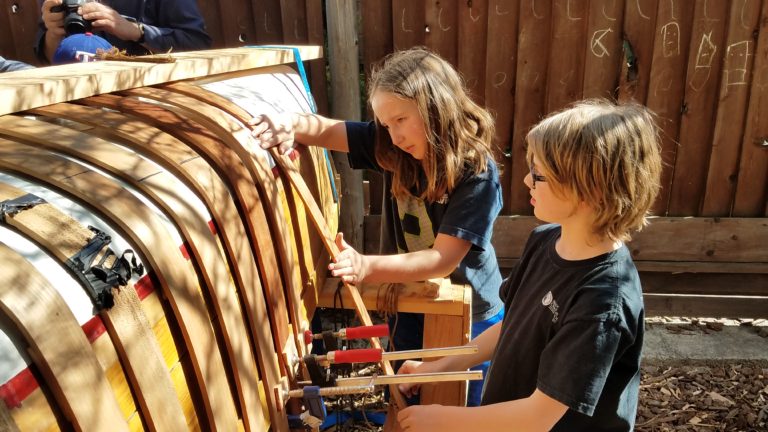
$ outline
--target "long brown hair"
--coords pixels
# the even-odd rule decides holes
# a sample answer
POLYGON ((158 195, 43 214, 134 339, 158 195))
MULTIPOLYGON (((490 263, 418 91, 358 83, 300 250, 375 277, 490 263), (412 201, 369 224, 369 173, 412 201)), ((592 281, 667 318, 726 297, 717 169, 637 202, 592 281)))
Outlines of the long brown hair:
POLYGON ((428 148, 424 158, 420 162, 393 145, 388 132, 376 120, 377 130, 376 159, 382 168, 393 173, 392 194, 399 198, 411 195, 411 189, 418 185, 421 172, 426 175, 426 187, 419 196, 428 201, 437 201, 453 190, 462 177, 483 172, 487 169, 489 160, 492 160, 491 143, 495 132, 493 119, 487 111, 472 101, 457 71, 446 61, 434 53, 424 48, 414 48, 390 54, 372 73, 368 90, 369 100, 375 91, 387 92, 415 101, 423 121, 427 135, 428 148))

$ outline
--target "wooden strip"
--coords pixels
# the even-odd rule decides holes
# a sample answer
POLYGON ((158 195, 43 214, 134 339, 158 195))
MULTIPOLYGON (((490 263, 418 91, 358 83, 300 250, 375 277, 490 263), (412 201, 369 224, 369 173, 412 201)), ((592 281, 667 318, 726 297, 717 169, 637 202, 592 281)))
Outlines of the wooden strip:
MULTIPOLYGON (((715 262, 689 262, 651 261, 635 261, 634 263, 638 271, 648 273, 670 273, 674 274, 693 273, 702 273, 710 275, 719 274, 727 274, 735 279, 737 274, 764 274, 768 273, 768 266, 764 263, 715 262)), ((512 269, 520 259, 514 258, 499 258, 498 261, 502 272, 506 269, 512 269)))
POLYGON ((260 430, 266 427, 259 399, 258 388, 252 378, 258 376, 246 328, 236 296, 232 295, 235 290, 228 271, 206 221, 191 207, 179 193, 186 188, 179 180, 145 160, 137 154, 94 137, 44 122, 35 121, 12 116, 2 116, 0 120, 0 132, 85 161, 128 183, 151 199, 174 223, 184 237, 186 246, 209 292, 225 344, 227 355, 232 361, 230 365, 241 405, 245 423, 250 430, 260 430))
MULTIPOLYGON (((311 218, 332 258, 336 257, 340 252, 330 232, 324 217, 303 180, 288 156, 280 154, 275 146, 270 151, 277 164, 288 177, 292 186, 297 190, 304 204, 310 212, 311 218)), ((227 112, 245 125, 251 117, 245 110, 225 98, 201 88, 182 83, 177 83, 170 86, 175 90, 186 93, 205 101, 227 112)), ((345 283, 344 285, 354 301, 356 314, 363 325, 372 325, 372 322, 359 293, 355 286, 345 283)), ((407 406, 403 397, 395 385, 390 390, 398 407, 403 408, 407 406)), ((382 361, 382 367, 385 374, 395 374, 390 362, 382 361)), ((382 348, 378 338, 371 338, 370 342, 373 348, 382 348)))
POLYGON ((282 20, 283 39, 283 43, 294 44, 301 44, 306 43, 307 36, 306 35, 307 30, 306 19, 306 12, 303 0, 280 0, 280 8, 282 20))
MULTIPOLYGON (((456 64, 464 79, 467 87, 474 101, 481 106, 485 105, 486 89, 486 56, 489 43, 497 37, 488 40, 488 0, 474 0, 470 2, 458 2, 458 22, 457 59, 456 64)), ((509 51, 500 51, 492 55, 505 58, 510 64, 514 57, 509 51)), ((507 28, 512 27, 516 28, 516 23, 507 23, 507 28)), ((507 104, 512 105, 508 99, 507 104)))
MULTIPOLYGON (((265 158, 266 153, 261 155, 253 153, 248 149, 251 145, 249 132, 236 122, 225 117, 225 113, 196 99, 166 90, 151 88, 129 90, 127 94, 156 100, 166 104, 171 104, 169 108, 178 114, 199 124, 218 138, 226 147, 237 155, 254 180, 260 196, 263 197, 262 203, 273 234, 270 239, 263 237, 261 244, 274 244, 277 249, 284 278, 288 303, 296 346, 302 348, 300 355, 304 354, 303 345, 298 338, 303 332, 303 328, 309 328, 308 318, 301 313, 300 294, 302 289, 301 276, 296 261, 292 242, 293 232, 286 214, 283 190, 275 180, 265 158), (274 236, 279 240, 274 242, 274 236)), ((262 235, 267 232, 262 229, 262 235)))
POLYGON ((654 44, 653 62, 646 105, 658 115, 657 121, 661 130, 663 172, 660 180, 661 189, 652 210, 654 214, 666 216, 677 149, 681 114, 680 105, 684 92, 685 65, 688 53, 691 26, 693 15, 686 13, 684 3, 663 1, 658 3, 656 37, 654 44))
MULTIPOLYGON (((743 274, 683 273, 664 274, 653 272, 640 271, 644 294, 691 294, 745 296, 768 296, 768 272, 764 270, 758 274, 743 274)), ((762 264, 764 268, 768 266, 762 264)))
POLYGON ((0 403, 0 430, 8 432, 20 432, 18 426, 14 420, 5 403, 0 403))
POLYGON ((200 2, 196 2, 199 10, 204 20, 205 30, 211 38, 212 44, 212 48, 224 48, 225 46, 223 32, 224 24, 220 18, 220 14, 217 2, 202 1, 200 2))
POLYGON ((745 0, 732 3, 728 25, 728 34, 724 50, 723 67, 713 141, 705 193, 701 212, 701 216, 730 216, 738 175, 738 164, 744 132, 744 124, 749 95, 749 87, 752 80, 750 74, 754 62, 755 44, 753 33, 758 24, 760 0, 745 0))
MULTIPOLYGON (((316 104, 317 112, 324 115, 329 115, 329 107, 327 83, 326 63, 324 59, 308 61, 309 80, 312 91, 312 95, 316 104)), ((323 7, 323 2, 307 1, 305 3, 307 19, 307 42, 310 44, 323 46, 325 38, 325 27, 323 7)))
MULTIPOLYGON (((247 242, 241 241, 249 236, 239 219, 231 216, 239 214, 235 204, 223 180, 214 172, 212 167, 185 145, 168 134, 117 112, 110 112, 86 106, 66 104, 58 104, 47 107, 36 109, 35 113, 87 123, 95 126, 89 133, 121 143, 148 157, 172 173, 203 199, 212 217, 230 261, 232 274, 240 291, 248 318, 247 322, 256 341, 260 372, 268 389, 278 386, 280 381, 280 370, 270 328, 266 302, 257 267, 257 260, 247 242)), ((274 428, 285 430, 288 426, 283 415, 278 413, 272 392, 266 392, 267 403, 274 428)))
MULTIPOLYGON (((739 175, 732 212, 732 216, 739 217, 751 217, 768 216, 768 158, 768 116, 765 112, 768 101, 768 31, 763 27, 758 36, 752 73, 753 78, 742 143, 741 158, 739 165, 739 175)), ((763 2, 763 8, 761 13, 760 22, 768 22, 768 2, 763 2)))
POLYGON ((9 21, 12 38, 16 46, 14 60, 19 60, 34 65, 39 64, 34 52, 31 48, 36 38, 40 8, 39 3, 35 2, 5 2, 5 11, 13 11, 9 21))
POLYGON ((636 0, 625 5, 625 12, 623 34, 623 45, 622 53, 624 57, 620 77, 620 83, 618 99, 622 101, 634 101, 645 105, 649 88, 654 47, 654 38, 656 25, 657 11, 659 0, 636 0), (634 68, 629 67, 630 56, 634 63, 634 68))
MULTIPOLYGON (((292 351, 286 342, 290 337, 290 329, 286 319, 287 313, 282 295, 280 273, 273 270, 278 267, 271 246, 272 240, 265 224, 266 217, 260 204, 260 198, 249 173, 245 170, 238 157, 226 149, 216 137, 196 123, 182 118, 171 112, 158 106, 139 102, 133 99, 104 95, 83 100, 89 105, 102 106, 129 113, 182 138, 188 144, 203 154, 215 168, 220 176, 227 180, 242 209, 240 213, 250 234, 251 244, 255 250, 258 264, 264 278, 264 284, 271 307, 267 308, 259 305, 258 294, 254 294, 254 299, 251 303, 251 325, 258 327, 254 333, 263 337, 268 328, 264 324, 263 311, 268 311, 272 332, 272 336, 279 353, 292 351)), ((289 373, 284 356, 279 356, 278 361, 284 373, 289 373)), ((274 421, 282 422, 287 430, 287 421, 284 416, 273 416, 274 421)), ((268 350, 262 349, 258 351, 266 356, 265 361, 272 362, 268 350)), ((241 242, 250 236, 244 235, 232 238, 233 242, 241 242)), ((270 374, 274 373, 270 368, 265 368, 270 374)), ((246 245, 240 245, 241 252, 246 245)), ((277 407, 273 402, 269 407, 277 407)), ((191 176, 197 175, 192 171, 191 176)))
MULTIPOLYGON (((588 2, 573 2, 569 0, 554 0, 552 7, 552 28, 547 71, 546 112, 552 112, 564 108, 567 104, 582 98, 582 90, 584 74, 585 52, 584 48, 587 44, 588 2)), ((533 1, 531 7, 536 8, 537 4, 533 1)))
MULTIPOLYGON (((173 431, 185 427, 186 421, 161 355, 159 347, 135 290, 131 287, 122 287, 113 291, 115 305, 111 309, 102 311, 99 315, 109 332, 132 384, 144 417, 153 430, 164 431, 173 431)), ((63 265, 89 241, 94 234, 78 222, 64 214, 50 204, 42 204, 5 219, 8 224, 43 247, 63 265)), ((26 195, 24 191, 0 183, 0 200, 7 200, 26 195)))
POLYGON ((671 294, 649 294, 644 296, 645 309, 647 316, 725 317, 734 318, 765 318, 768 307, 768 297, 724 296, 685 295, 671 294))
POLYGON ((550 1, 537 1, 528 3, 519 2, 519 19, 520 24, 518 48, 516 80, 514 91, 515 96, 512 144, 507 150, 511 156, 511 166, 505 166, 506 171, 512 171, 507 179, 510 183, 502 183, 502 190, 509 190, 511 195, 505 195, 503 214, 532 214, 528 188, 523 184, 522 180, 528 168, 525 156, 526 152, 525 134, 545 113, 549 56, 541 54, 550 50, 550 31, 552 16, 550 1))
POLYGON ((685 88, 684 114, 681 120, 679 144, 673 176, 668 215, 673 216, 683 216, 698 215, 705 188, 708 161, 712 146, 713 123, 722 61, 728 3, 698 0, 696 4, 685 88))
POLYGON ((30 346, 30 354, 45 376, 57 402, 62 408, 68 420, 80 430, 128 430, 127 425, 101 368, 88 342, 69 308, 55 290, 35 268, 18 254, 0 243, 0 258, 5 265, 0 275, 0 307, 5 315, 13 321, 30 346))
POLYGON ((0 167, 8 171, 30 177, 63 191, 86 206, 95 210, 114 223, 114 227, 139 248, 142 259, 155 269, 157 277, 180 325, 180 329, 187 345, 197 384, 200 388, 203 404, 201 408, 210 427, 222 427, 230 431, 236 427, 237 421, 234 403, 231 397, 221 358, 197 281, 190 272, 185 270, 186 264, 164 226, 148 207, 131 194, 103 176, 61 158, 30 147, 0 139, 0 167))
POLYGON ((257 43, 262 44, 279 44, 283 42, 282 35, 282 29, 280 0, 251 0, 253 11, 253 20, 256 24, 256 31, 257 43))
MULTIPOLYGON (((21 111, 54 103, 77 99, 99 94, 173 81, 294 62, 293 51, 284 49, 231 48, 227 49, 186 52, 172 54, 177 60, 173 63, 148 63, 105 61, 84 64, 80 63, 41 68, 25 71, 22 79, 15 75, 0 74, 0 115, 21 111)), ((321 48, 314 46, 299 46, 302 59, 315 59, 321 56, 321 48)))
POLYGON ((587 35, 587 43, 582 94, 582 98, 600 98, 615 99, 617 91, 622 61, 622 33, 625 2, 613 0, 589 1, 587 35))

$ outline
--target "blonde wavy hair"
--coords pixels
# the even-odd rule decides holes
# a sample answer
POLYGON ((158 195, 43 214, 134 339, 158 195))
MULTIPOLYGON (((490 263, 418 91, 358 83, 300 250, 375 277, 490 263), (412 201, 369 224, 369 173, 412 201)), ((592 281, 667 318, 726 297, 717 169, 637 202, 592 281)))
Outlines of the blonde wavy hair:
POLYGON ((392 194, 399 199, 413 194, 410 190, 418 186, 421 173, 425 173, 426 185, 419 198, 434 202, 440 200, 446 193, 450 193, 464 176, 484 172, 493 158, 491 144, 495 131, 493 119, 489 112, 472 101, 457 71, 446 61, 434 53, 424 48, 419 47, 393 53, 386 57, 380 65, 372 71, 368 89, 369 100, 376 91, 388 92, 415 102, 424 123, 428 145, 425 157, 420 162, 392 144, 388 131, 376 120, 377 130, 376 160, 382 168, 392 172, 392 194))
POLYGON ((636 104, 615 104, 606 100, 586 100, 547 117, 531 129, 526 138, 528 143, 527 158, 530 165, 535 155, 540 170, 550 188, 560 197, 573 196, 591 206, 597 213, 593 228, 594 234, 614 240, 626 241, 631 238, 630 231, 642 229, 647 223, 647 217, 660 188, 660 177, 662 169, 658 128, 653 115, 646 107, 636 104))

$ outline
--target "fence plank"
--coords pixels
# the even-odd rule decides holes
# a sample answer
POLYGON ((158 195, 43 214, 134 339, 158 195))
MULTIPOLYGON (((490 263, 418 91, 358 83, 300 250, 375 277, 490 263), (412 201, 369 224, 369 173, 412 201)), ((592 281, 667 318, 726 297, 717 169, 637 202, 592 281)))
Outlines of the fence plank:
POLYGON ((656 35, 647 101, 646 105, 659 115, 659 125, 662 131, 662 160, 664 164, 661 180, 661 190, 653 208, 655 214, 664 215, 666 212, 677 146, 677 140, 679 132, 681 103, 683 95, 683 82, 686 75, 685 70, 691 28, 692 14, 686 13, 683 2, 672 2, 664 1, 659 3, 657 16, 656 35))
MULTIPOLYGON (((467 87, 475 102, 481 105, 485 105, 485 71, 487 46, 496 38, 487 39, 488 20, 488 0, 474 0, 470 2, 460 2, 458 8, 458 55, 457 65, 465 80, 467 87)), ((513 102, 510 96, 506 101, 510 106, 513 102)), ((498 52, 493 54, 504 56, 503 52, 498 52)), ((507 22, 507 29, 512 23, 507 22)))
POLYGON ((251 0, 253 12, 253 19, 256 24, 256 40, 258 44, 274 44, 283 43, 283 29, 280 0, 251 0))
POLYGON ((425 45, 430 48, 454 66, 458 64, 457 46, 458 42, 458 4, 457 0, 432 0, 425 2, 425 45))
POLYGON ((766 112, 768 108, 768 1, 764 1, 763 7, 759 21, 762 25, 758 37, 753 70, 753 76, 742 149, 738 181, 732 215, 738 217, 761 216, 768 215, 768 158, 768 116, 766 112))
POLYGON ((611 0, 590 1, 587 35, 588 39, 584 69, 584 82, 582 92, 584 98, 590 98, 599 97, 612 99, 616 97, 621 67, 623 62, 621 32, 623 26, 624 8, 624 2, 611 0))
POLYGON ((36 37, 38 26, 39 7, 36 1, 29 0, 23 1, 5 2, 11 14, 8 19, 12 38, 16 46, 16 55, 15 60, 23 61, 32 64, 38 64, 32 48, 36 37), (13 6, 16 6, 15 11, 11 10, 13 6))
POLYGON ((738 173, 738 165, 747 105, 749 95, 750 73, 754 59, 755 45, 753 33, 757 25, 761 3, 759 0, 745 0, 741 2, 733 2, 731 6, 726 50, 724 54, 722 75, 711 157, 710 161, 705 194, 701 214, 705 216, 726 216, 730 215, 738 173))
POLYGON ((4 1, 2 9, 0 9, 0 55, 1 55, 9 59, 17 59, 17 51, 10 25, 10 17, 13 16, 12 9, 13 4, 4 1))
POLYGON ((521 3, 519 11, 519 24, 517 64, 515 96, 512 146, 510 150, 512 164, 505 169, 511 173, 507 179, 510 183, 503 184, 502 188, 511 190, 509 196, 504 196, 505 204, 503 214, 532 214, 527 188, 522 184, 522 179, 528 170, 525 158, 525 133, 545 114, 545 100, 547 89, 547 72, 549 57, 541 54, 548 51, 550 45, 551 3, 533 0, 529 3, 521 3))
POLYGON ((282 15, 283 43, 290 44, 297 44, 306 43, 307 39, 307 22, 306 11, 304 5, 303 0, 280 0, 280 8, 282 15))
POLYGON ((587 2, 572 2, 568 0, 555 0, 552 7, 552 28, 547 73, 546 112, 552 112, 562 108, 571 102, 582 98, 582 89, 584 73, 585 55, 584 48, 587 40, 586 29, 588 21, 587 2))
MULTIPOLYGON (((326 75, 326 60, 325 55, 320 59, 308 61, 308 78, 316 105, 319 114, 329 115, 328 86, 326 75)), ((310 0, 306 1, 307 29, 308 44, 322 46, 324 45, 324 27, 322 5, 320 2, 310 0)))
POLYGON ((425 45, 425 29, 426 11, 424 2, 405 0, 392 0, 393 39, 394 50, 400 50, 419 45, 425 45))
POLYGON ((220 18, 220 12, 217 2, 198 0, 197 3, 199 10, 204 19, 206 31, 212 39, 212 47, 217 48, 222 48, 225 46, 223 32, 223 28, 225 25, 220 18))
POLYGON ((672 182, 668 212, 670 216, 698 215, 706 183, 706 171, 712 146, 713 124, 715 113, 720 71, 725 43, 725 27, 728 21, 728 3, 697 0, 695 9, 685 88, 683 111, 680 128, 680 136, 672 182))
POLYGON ((632 100, 642 104, 646 102, 651 73, 655 29, 658 4, 658 0, 637 0, 634 2, 630 2, 625 9, 623 40, 624 60, 620 76, 619 100, 625 101, 632 100), (629 60, 633 60, 631 65, 629 60))

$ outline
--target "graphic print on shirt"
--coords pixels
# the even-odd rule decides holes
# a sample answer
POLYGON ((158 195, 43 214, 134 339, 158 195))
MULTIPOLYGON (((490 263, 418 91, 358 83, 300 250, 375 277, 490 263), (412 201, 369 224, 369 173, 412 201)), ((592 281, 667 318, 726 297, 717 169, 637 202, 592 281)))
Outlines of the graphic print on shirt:
POLYGON ((434 244, 435 238, 434 230, 424 202, 422 199, 411 196, 403 199, 397 198, 398 215, 400 219, 404 237, 408 251, 399 251, 402 252, 411 252, 423 250, 431 248, 434 244))
POLYGON ((558 303, 554 300, 553 295, 550 290, 542 299, 542 305, 549 308, 553 315, 552 322, 555 323, 558 321, 559 315, 559 307, 558 303))

